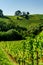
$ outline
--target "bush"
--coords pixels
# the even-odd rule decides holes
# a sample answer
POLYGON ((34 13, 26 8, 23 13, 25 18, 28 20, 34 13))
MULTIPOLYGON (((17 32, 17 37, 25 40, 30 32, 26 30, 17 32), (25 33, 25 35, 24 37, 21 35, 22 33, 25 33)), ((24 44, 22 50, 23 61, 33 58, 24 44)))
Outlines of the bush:
POLYGON ((36 26, 31 27, 33 26, 30 27, 28 31, 29 35, 31 34, 38 35, 43 29, 43 24, 40 24, 36 26))
POLYGON ((20 34, 19 33, 19 32, 13 29, 10 30, 6 32, 0 32, 0 42, 1 40, 5 41, 16 40, 20 40, 24 39, 22 35, 20 34))
POLYGON ((12 22, 7 23, 2 21, 0 21, 0 31, 7 31, 11 29, 15 29, 14 28, 16 29, 16 27, 14 23, 13 22, 11 23, 12 22))

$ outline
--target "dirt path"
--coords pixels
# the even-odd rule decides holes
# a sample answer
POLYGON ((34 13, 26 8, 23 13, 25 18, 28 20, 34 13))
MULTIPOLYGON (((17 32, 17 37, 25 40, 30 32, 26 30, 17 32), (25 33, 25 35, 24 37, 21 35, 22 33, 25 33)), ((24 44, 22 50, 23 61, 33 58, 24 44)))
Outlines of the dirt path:
POLYGON ((9 61, 13 63, 13 65, 19 65, 16 61, 14 57, 9 53, 8 54, 8 50, 7 52, 6 50, 2 48, 3 51, 6 55, 9 60, 9 61))

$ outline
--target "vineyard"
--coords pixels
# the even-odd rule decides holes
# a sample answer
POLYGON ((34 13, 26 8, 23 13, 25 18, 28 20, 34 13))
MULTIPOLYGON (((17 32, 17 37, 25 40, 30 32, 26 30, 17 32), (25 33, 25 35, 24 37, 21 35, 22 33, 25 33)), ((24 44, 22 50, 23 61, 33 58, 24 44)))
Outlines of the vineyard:
POLYGON ((2 64, 4 62, 5 65, 14 65, 15 62, 15 65, 17 64, 17 65, 43 65, 43 31, 40 34, 36 36, 36 38, 31 38, 30 37, 27 40, 22 40, 22 41, 9 41, 9 42, 7 42, 5 41, 5 42, 0 42, 0 51, 1 51, 1 48, 3 52, 2 53, 0 52, 0 55, 2 55, 0 57, 2 56, 2 58, 0 58, 0 63, 2 61, 1 65, 4 65, 2 64), (8 60, 9 58, 8 58, 9 56, 11 56, 11 59, 10 60, 8 60), (3 55, 4 55, 4 57, 6 57, 6 58, 3 58, 3 55), (8 57, 6 57, 6 53, 8 57), (5 55, 3 54, 5 52, 5 55), (12 59, 12 62, 11 62, 11 59, 12 59), (11 63, 13 63, 13 64, 11 64, 11 63), (10 61, 10 64, 9 64, 10 61), (3 61, 3 60, 5 60, 3 61), (8 59, 7 58, 8 58, 8 59))
POLYGON ((43 15, 30 15, 30 18, 27 20, 23 18, 22 20, 17 20, 17 16, 9 16, 5 18, 0 18, 0 65, 43 65, 43 15))

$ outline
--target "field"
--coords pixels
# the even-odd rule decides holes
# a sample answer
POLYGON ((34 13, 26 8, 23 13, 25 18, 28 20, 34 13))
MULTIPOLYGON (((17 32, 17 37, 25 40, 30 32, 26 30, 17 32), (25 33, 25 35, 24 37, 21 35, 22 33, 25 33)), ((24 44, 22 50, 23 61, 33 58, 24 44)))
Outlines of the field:
POLYGON ((0 18, 0 65, 43 65, 43 15, 30 15, 28 20, 27 20, 24 18, 21 19, 23 20, 19 20, 18 21, 17 16, 7 16, 6 18, 4 17, 5 18, 0 18))

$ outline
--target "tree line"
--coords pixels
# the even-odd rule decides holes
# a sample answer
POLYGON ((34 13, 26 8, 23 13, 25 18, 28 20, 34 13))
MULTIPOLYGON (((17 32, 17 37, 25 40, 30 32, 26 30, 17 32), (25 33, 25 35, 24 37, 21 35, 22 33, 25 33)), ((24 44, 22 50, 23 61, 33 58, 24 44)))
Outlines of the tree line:
POLYGON ((29 12, 24 12, 26 11, 22 12, 20 10, 16 10, 18 11, 15 11, 15 16, 19 16, 23 17, 27 19, 29 18, 29 12))
MULTIPOLYGON (((22 12, 19 10, 15 11, 14 17, 15 16, 19 16, 23 17, 27 19, 29 18, 29 12, 24 12, 26 11, 22 12)), ((4 11, 0 9, 0 17, 4 16, 3 12, 4 11)), ((17 19, 19 19, 18 17, 17 19)))

